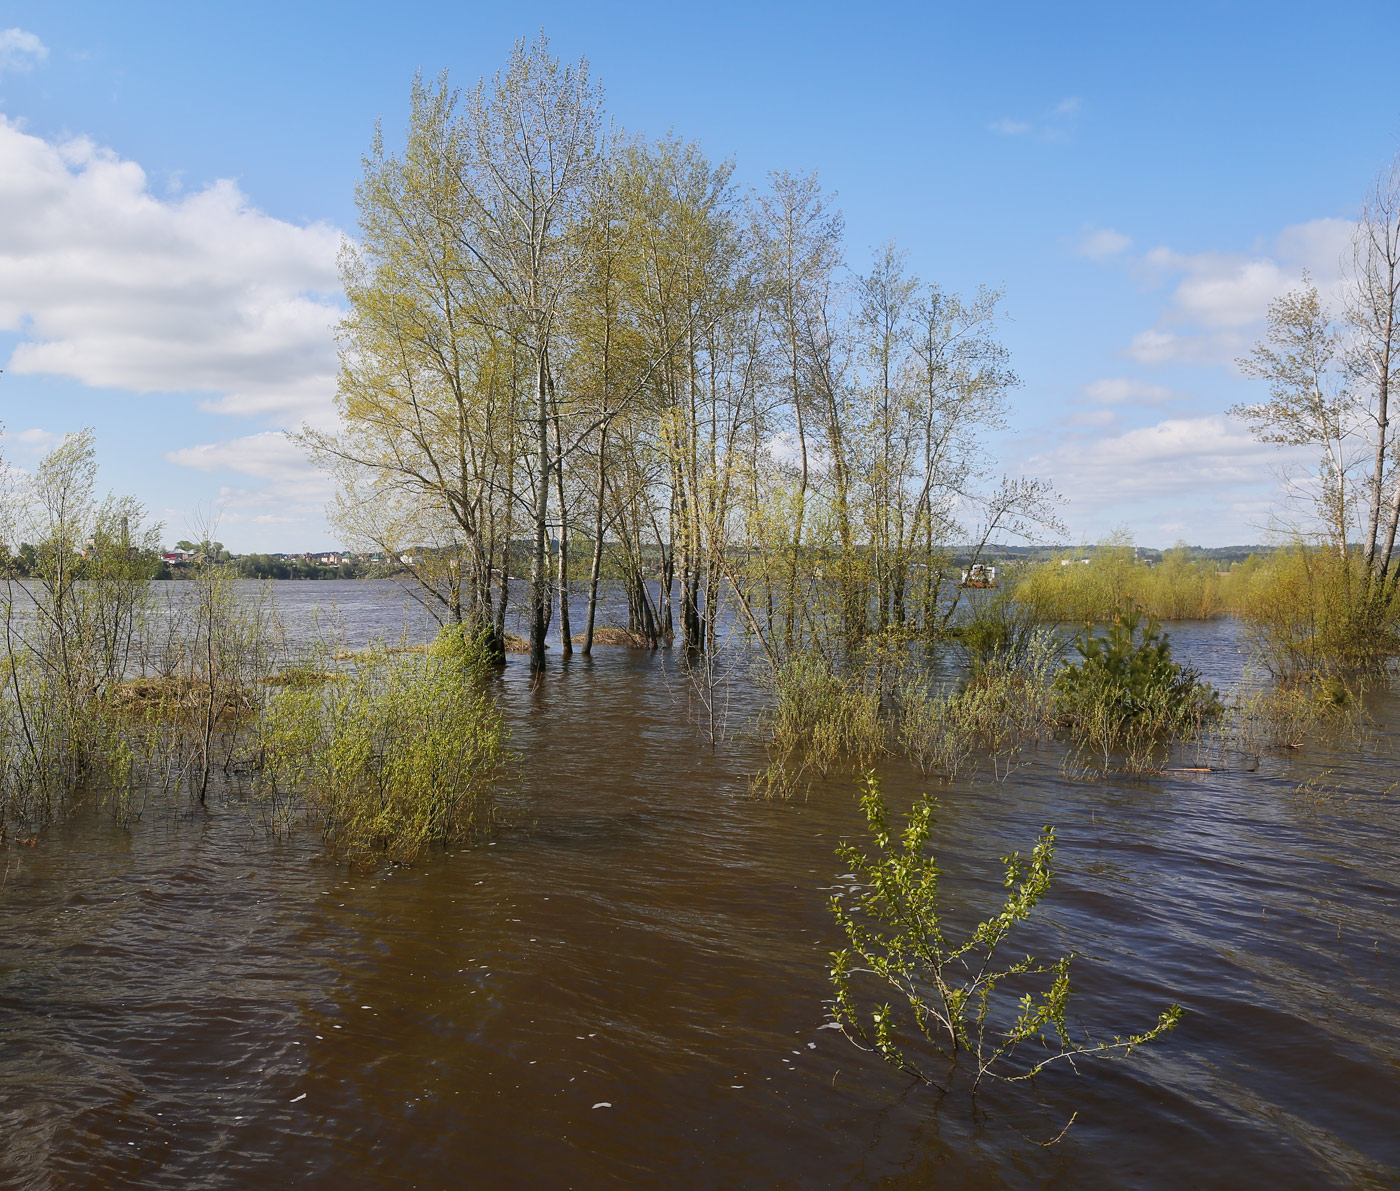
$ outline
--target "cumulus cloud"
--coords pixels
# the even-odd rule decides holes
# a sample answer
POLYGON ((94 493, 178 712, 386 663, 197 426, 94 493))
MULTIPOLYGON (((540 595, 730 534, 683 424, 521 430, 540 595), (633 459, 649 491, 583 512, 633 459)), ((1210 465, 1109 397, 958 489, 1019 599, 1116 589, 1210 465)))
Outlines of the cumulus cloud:
POLYGON ((1126 235, 1109 228, 1096 228, 1086 225, 1074 242, 1076 252, 1080 255, 1096 260, 1105 260, 1123 254, 1131 247, 1132 239, 1126 235))
POLYGON ((60 441, 61 436, 53 432, 38 428, 31 428, 15 432, 8 436, 15 441, 31 447, 44 448, 56 445, 60 441))
POLYGON ((1256 441, 1243 427, 1220 413, 1198 417, 1175 418, 1086 441, 1065 443, 1027 459, 1027 471, 1050 478, 1061 492, 1073 493, 1076 509, 1112 509, 1127 513, 1132 505, 1211 495, 1214 500, 1235 486, 1253 486, 1272 481, 1271 467, 1279 462, 1279 448, 1256 441))
POLYGON ((0 329, 21 335, 7 367, 17 373, 61 375, 101 389, 203 393, 207 410, 289 423, 329 417, 337 367, 331 327, 338 317, 336 258, 342 235, 327 225, 298 226, 256 210, 233 182, 221 181, 188 195, 162 199, 152 194, 142 168, 82 138, 57 145, 32 135, 0 115, 0 329))
POLYGON ((1029 123, 1005 118, 989 124, 989 129, 1002 135, 1013 136, 1022 135, 1030 132, 1032 127, 1029 123))
POLYGON ((1301 283, 1306 270, 1326 297, 1336 298, 1341 280, 1340 262, 1355 226, 1347 220, 1330 218, 1289 226, 1256 253, 1179 253, 1164 247, 1152 249, 1137 261, 1140 274, 1149 286, 1170 286, 1170 293, 1157 325, 1134 336, 1125 354, 1145 365, 1227 363, 1243 353, 1258 336, 1270 301, 1301 283))
POLYGON ((47 58, 49 51, 36 34, 15 27, 0 30, 0 76, 9 71, 28 71, 37 63, 47 58))
POLYGON ((306 527, 320 522, 323 511, 333 492, 332 480, 309 462, 300 448, 283 433, 268 431, 221 442, 196 445, 167 452, 165 458, 171 463, 208 473, 229 473, 254 480, 256 484, 232 482, 220 487, 216 501, 222 527, 279 526, 306 527))

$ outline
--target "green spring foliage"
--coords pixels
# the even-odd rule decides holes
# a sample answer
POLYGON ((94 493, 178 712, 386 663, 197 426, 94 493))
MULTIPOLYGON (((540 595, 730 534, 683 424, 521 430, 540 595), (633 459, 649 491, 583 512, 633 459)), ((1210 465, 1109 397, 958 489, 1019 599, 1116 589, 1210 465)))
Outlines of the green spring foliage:
POLYGON ((988 758, 998 780, 1007 776, 1023 749, 1048 736, 1053 729, 1053 679, 1061 661, 1062 640, 1055 633, 1037 627, 1023 634, 1017 621, 996 623, 994 609, 972 624, 962 640, 968 654, 965 678, 954 689, 941 691, 932 688, 926 675, 908 674, 897 694, 897 736, 903 751, 925 774, 952 780, 974 765, 979 754, 988 758))
POLYGON ((1287 684, 1319 678, 1367 682, 1382 678, 1400 653, 1400 590, 1392 579, 1379 579, 1369 571, 1360 555, 1298 544, 1273 554, 1269 559, 1240 569, 1234 610, 1244 619, 1253 657, 1277 682, 1287 684))
POLYGON ((1213 561, 1193 558, 1187 548, 1180 545, 1166 552, 1157 564, 1136 560, 1132 546, 1110 543, 1098 545, 1085 563, 1082 557, 1069 557, 1032 567, 1014 587, 1014 599, 1032 611, 1037 619, 1048 623, 1107 622, 1131 603, 1159 620, 1210 619, 1228 612, 1233 598, 1229 572, 1222 572, 1213 561))
POLYGON ((1165 747, 1193 738, 1223 708, 1217 695, 1194 670, 1173 661, 1169 640, 1156 621, 1131 607, 1114 618, 1102 636, 1086 628, 1073 644, 1078 661, 1066 660, 1064 638, 1041 625, 1015 600, 993 599, 978 607, 957 631, 955 647, 963 677, 954 685, 908 652, 842 674, 824 660, 810 655, 791 658, 780 668, 771 717, 770 763, 756 784, 768 794, 790 794, 812 778, 869 766, 876 757, 889 752, 908 759, 926 775, 953 780, 985 764, 994 780, 1005 781, 1027 750, 1054 736, 1067 742, 1080 765, 1141 775, 1160 768, 1165 747))
POLYGON ((1257 754, 1264 749, 1300 749, 1310 742, 1356 740, 1362 736, 1366 722, 1360 697, 1339 679, 1316 679, 1290 683, 1251 693, 1238 700, 1232 711, 1229 725, 1235 749, 1250 754, 1257 754))
POLYGON ((1016 854, 1004 858, 1006 899, 1000 909, 959 939, 950 936, 941 902, 941 870, 929 849, 935 807, 926 797, 913 805, 902 833, 895 833, 878 781, 872 773, 865 778, 861 804, 874 850, 844 843, 837 853, 858 879, 851 898, 833 897, 830 908, 848 943, 831 956, 835 1019, 849 1039, 876 1052, 892 1066, 936 1086, 965 1063, 974 1093, 983 1078, 1030 1079, 1053 1063, 1091 1055, 1125 1055, 1173 1030, 1183 1014, 1178 1004, 1169 1005, 1147 1031, 1106 1041, 1074 1036, 1069 1023, 1071 953, 1047 963, 1028 955, 1010 961, 1000 954, 1010 934, 1028 918, 1051 887, 1055 831, 1044 827, 1028 859, 1016 854), (1044 1057, 1018 1063, 1016 1053, 1029 1043, 1044 1057), (1003 987, 1030 988, 1017 999, 1003 987), (940 1062, 945 1071, 935 1074, 931 1063, 940 1062))
POLYGON ((788 796, 803 788, 811 777, 867 765, 886 748, 887 726, 881 713, 879 688, 870 686, 860 677, 841 675, 823 656, 807 653, 794 653, 777 668, 774 678, 774 703, 765 726, 769 734, 770 765, 756 778, 756 787, 769 795, 788 796))
POLYGON ((1061 669, 1054 683, 1058 721, 1076 745, 1088 752, 1102 755, 1121 754, 1129 772, 1150 768, 1156 747, 1164 741, 1183 738, 1220 710, 1220 701, 1210 685, 1201 682, 1197 672, 1172 660, 1169 640, 1156 620, 1131 607, 1113 619, 1102 636, 1095 636, 1088 626, 1073 642, 1080 660, 1061 669))
POLYGON ((465 635, 460 625, 449 626, 425 654, 362 653, 353 659, 340 682, 280 689, 270 698, 263 722, 264 782, 271 789, 299 792, 333 850, 351 860, 367 863, 412 861, 432 845, 451 845, 478 837, 490 828, 494 788, 506 769, 507 755, 501 717, 487 685, 489 665, 484 642, 465 635))

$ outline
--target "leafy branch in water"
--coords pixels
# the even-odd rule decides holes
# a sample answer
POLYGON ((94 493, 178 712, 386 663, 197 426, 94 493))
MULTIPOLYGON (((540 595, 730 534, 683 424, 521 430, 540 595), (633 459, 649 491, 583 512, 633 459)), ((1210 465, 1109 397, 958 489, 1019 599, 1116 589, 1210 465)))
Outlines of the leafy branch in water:
POLYGON ((1043 829, 1028 859, 1016 854, 1004 858, 1007 899, 999 912, 979 924, 961 942, 949 939, 940 900, 941 871, 928 850, 934 806, 926 797, 912 808, 902 833, 896 836, 876 777, 868 774, 861 803, 875 847, 873 854, 847 842, 837 852, 858 879, 857 891, 850 904, 833 896, 831 909, 849 944, 832 955, 831 977, 835 989, 834 1016, 848 1038, 924 1082, 937 1085, 922 1054, 910 1049, 908 1037, 950 1069, 970 1061, 973 1092, 985 1077, 1028 1080, 1053 1063, 1091 1055, 1126 1055, 1173 1029, 1183 1013, 1176 1003, 1166 1008, 1149 1030, 1106 1042, 1072 1035, 1068 1021, 1071 953, 1047 964, 1029 955, 1010 962, 999 960, 998 952, 1014 928, 1027 919, 1051 886, 1055 836, 1054 828, 1043 829), (997 995, 1006 983, 1023 988, 1037 977, 1049 977, 1042 989, 1023 992, 1012 1020, 997 995), (897 996, 865 1010, 857 1004, 857 983, 883 985, 897 996), (1030 1062, 1014 1063, 1015 1052, 1030 1042, 1050 1052, 1030 1062), (908 1014, 896 1014, 895 1004, 907 1004, 908 1014))

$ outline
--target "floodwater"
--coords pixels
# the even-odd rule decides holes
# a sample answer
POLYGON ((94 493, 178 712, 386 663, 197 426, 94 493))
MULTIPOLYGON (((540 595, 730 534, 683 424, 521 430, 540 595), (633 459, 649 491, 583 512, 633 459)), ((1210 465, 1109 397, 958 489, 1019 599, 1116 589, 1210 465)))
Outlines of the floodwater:
MULTIPOLYGON (((1071 1017, 1109 1035, 1143 1028, 1173 999, 1187 1011, 1175 1034, 1123 1061, 1088 1061, 1037 1081, 939 1097, 858 1050, 828 1023, 827 955, 840 942, 827 902, 850 885, 833 847, 860 829, 852 783, 831 782, 788 804, 753 800, 746 787, 761 755, 743 733, 713 749, 689 712, 688 686, 669 655, 598 649, 531 687, 523 658, 512 658, 500 685, 522 771, 493 844, 367 875, 326 861, 312 832, 270 841, 254 808, 233 799, 205 811, 152 807, 129 831, 85 814, 0 857, 0 1185, 26 1188, 967 1187, 1315 1188, 1400 1186, 1400 866, 1395 845, 1397 700, 1373 699, 1374 737, 1364 746, 1264 757, 1257 771, 1172 776, 1143 784, 1067 778, 1057 754, 1034 756, 1000 784, 987 775, 942 790, 934 845, 948 876, 953 919, 967 925, 993 909, 1001 854, 1030 847, 1041 824, 1058 826, 1057 881, 1017 949, 1078 952, 1071 1017)), ((295 635, 315 602, 334 599, 352 638, 396 632, 404 612, 374 584, 282 583, 276 593, 295 635)), ((1169 625, 1178 652, 1223 686, 1239 679, 1242 660, 1233 624, 1169 625)), ((724 712, 736 730, 757 710, 756 695, 740 680, 724 712)), ((890 767, 885 787, 898 806, 923 785, 911 771, 890 767)))

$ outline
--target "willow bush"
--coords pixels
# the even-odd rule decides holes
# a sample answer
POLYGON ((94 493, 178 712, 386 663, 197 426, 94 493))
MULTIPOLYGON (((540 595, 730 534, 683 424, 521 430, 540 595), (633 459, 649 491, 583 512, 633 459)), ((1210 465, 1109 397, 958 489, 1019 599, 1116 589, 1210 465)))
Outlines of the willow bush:
POLYGON ((466 637, 460 625, 448 626, 427 653, 413 654, 370 651, 355 656, 343 672, 343 681, 280 688, 269 699, 262 726, 265 790, 299 794, 332 850, 357 862, 409 862, 433 845, 448 845, 477 837, 489 828, 495 787, 508 761, 501 716, 487 687, 488 641, 466 637))
POLYGON ((810 778, 867 765, 886 748, 887 727, 881 712, 879 688, 866 683, 863 675, 843 675, 824 657, 811 653, 794 653, 775 670, 772 687, 773 705, 764 726, 769 737, 770 764, 757 778, 754 785, 766 794, 786 796, 799 791, 810 778))
POLYGON ((938 1087, 962 1067, 974 1092, 985 1078, 1028 1080, 1052 1064, 1093 1055, 1126 1055, 1173 1030, 1183 1011, 1174 1003, 1161 1012, 1155 1024, 1140 1033, 1103 1040, 1073 1033, 1068 1022, 1072 953, 1046 963, 1027 955, 1012 959, 1004 954, 1004 944, 1050 890, 1055 840, 1054 828, 1044 828, 1029 858, 1015 854, 1004 858, 1006 903, 961 939, 951 938, 941 897, 941 871, 929 848, 934 808, 927 798, 916 802, 901 833, 894 830, 876 777, 867 775, 861 803, 874 850, 846 843, 837 852, 859 881, 851 898, 832 897, 831 911, 846 937, 847 947, 832 954, 833 1013, 846 1036, 900 1070, 938 1087), (1035 1058, 1018 1061, 1017 1051, 1034 1047, 1035 1058))
POLYGON ((969 654, 966 677, 951 690, 939 691, 932 686, 927 675, 908 675, 898 693, 898 740, 904 754, 926 775, 938 775, 950 780, 966 770, 978 755, 985 757, 998 781, 1005 778, 1023 749, 1050 735, 1054 726, 1053 681, 1060 662, 1062 642, 1056 634, 1039 628, 1026 635, 1000 633, 983 621, 964 643, 975 642, 977 647, 969 654))
POLYGON ((1233 585, 1233 611, 1244 620, 1253 659, 1279 683, 1288 684, 1317 677, 1369 681, 1383 677, 1400 652, 1400 594, 1393 582, 1373 576, 1359 555, 1297 543, 1244 570, 1233 585))
POLYGON ((1014 599, 1033 611, 1037 618, 1046 622, 1107 622, 1132 604, 1160 620, 1209 619, 1222 615, 1227 609, 1228 578, 1209 560, 1191 558, 1189 550, 1182 545, 1166 552, 1155 565, 1135 558, 1131 546, 1101 545, 1087 558, 1063 558, 1031 568, 1012 590, 1014 599))
POLYGON ((1357 740, 1363 735, 1366 722, 1360 696, 1340 680, 1316 678, 1310 681, 1292 682, 1248 694, 1238 699, 1223 727, 1234 748, 1242 752, 1256 755, 1264 749, 1298 749, 1319 741, 1357 740))
POLYGON ((144 510, 132 497, 97 497, 95 446, 91 430, 68 435, 28 473, 10 472, 0 458, 0 837, 8 825, 27 830, 60 817, 81 795, 107 799, 120 819, 130 815, 136 750, 112 708, 112 695, 127 673, 148 615, 158 529, 145 522, 144 510))

